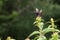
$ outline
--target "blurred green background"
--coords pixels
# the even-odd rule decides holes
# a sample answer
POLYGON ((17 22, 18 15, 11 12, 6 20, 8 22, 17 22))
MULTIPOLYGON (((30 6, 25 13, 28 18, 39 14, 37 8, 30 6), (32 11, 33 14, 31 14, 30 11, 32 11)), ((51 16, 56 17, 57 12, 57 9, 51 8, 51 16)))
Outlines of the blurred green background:
POLYGON ((34 22, 36 17, 34 12, 35 10, 35 8, 42 9, 43 10, 42 17, 42 19, 43 17, 45 21, 49 21, 52 16, 55 20, 58 20, 56 23, 59 29, 60 27, 60 23, 59 25, 60 21, 60 0, 0 0, 0 37, 4 39, 1 40, 5 40, 7 36, 11 36, 11 37, 16 39, 17 40, 24 40, 29 34, 35 30, 38 30, 38 28, 33 25, 33 21, 34 22))

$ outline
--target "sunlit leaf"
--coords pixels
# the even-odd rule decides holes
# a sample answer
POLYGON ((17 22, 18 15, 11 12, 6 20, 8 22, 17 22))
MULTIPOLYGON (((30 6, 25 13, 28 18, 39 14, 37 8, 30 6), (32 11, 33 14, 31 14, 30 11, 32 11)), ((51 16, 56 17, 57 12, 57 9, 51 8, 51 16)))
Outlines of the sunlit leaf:
POLYGON ((40 34, 40 32, 39 31, 35 31, 31 33, 28 37, 30 37, 36 34, 40 34))
POLYGON ((45 36, 41 36, 36 40, 47 40, 45 36))
MULTIPOLYGON (((53 28, 45 28, 43 31, 44 34, 49 33, 47 32, 52 32, 53 28)), ((60 32, 58 29, 54 29, 54 31, 60 32)))

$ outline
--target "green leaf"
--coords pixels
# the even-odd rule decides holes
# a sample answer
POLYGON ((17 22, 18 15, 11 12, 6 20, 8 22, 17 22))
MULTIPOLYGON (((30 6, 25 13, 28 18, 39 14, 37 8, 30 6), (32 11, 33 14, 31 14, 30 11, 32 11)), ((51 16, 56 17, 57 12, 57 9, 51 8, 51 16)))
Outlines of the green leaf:
POLYGON ((40 37, 36 37, 32 40, 36 40, 40 37))
POLYGON ((43 31, 44 35, 45 34, 49 32, 52 31, 51 28, 45 28, 43 31))
POLYGON ((40 36, 37 40, 46 40, 48 39, 44 36, 40 36))
MULTIPOLYGON (((52 32, 53 28, 45 28, 43 31, 44 35, 45 34, 49 32, 52 32)), ((58 29, 54 29, 54 31, 59 32, 60 32, 58 29)))
POLYGON ((40 32, 39 31, 35 31, 31 33, 28 37, 30 37, 36 34, 40 34, 40 32))

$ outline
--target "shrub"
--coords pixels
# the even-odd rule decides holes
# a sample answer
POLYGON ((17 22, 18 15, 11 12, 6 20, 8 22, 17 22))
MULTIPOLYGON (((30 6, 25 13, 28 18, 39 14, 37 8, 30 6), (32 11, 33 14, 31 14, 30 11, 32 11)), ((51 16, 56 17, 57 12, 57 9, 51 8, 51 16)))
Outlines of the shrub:
POLYGON ((60 40, 59 36, 60 37, 59 35, 60 31, 58 30, 56 24, 55 26, 55 22, 53 18, 50 19, 50 21, 45 23, 44 20, 43 18, 42 20, 41 13, 42 15, 42 10, 40 10, 36 8, 36 17, 37 15, 35 22, 33 24, 40 29, 37 31, 32 32, 27 38, 26 40, 30 40, 30 37, 34 35, 38 35, 36 37, 31 40, 47 40, 47 37, 44 35, 48 33, 48 32, 52 32, 51 38, 48 39, 51 40, 60 40), (44 28, 46 24, 47 24, 50 23, 48 26, 49 27, 44 28))

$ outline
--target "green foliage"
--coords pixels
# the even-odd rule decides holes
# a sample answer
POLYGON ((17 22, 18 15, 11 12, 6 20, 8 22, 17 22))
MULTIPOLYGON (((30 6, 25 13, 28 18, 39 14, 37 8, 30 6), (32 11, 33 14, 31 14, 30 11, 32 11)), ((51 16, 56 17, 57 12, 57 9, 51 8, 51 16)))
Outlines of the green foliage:
MULTIPOLYGON (((51 23, 51 25, 48 25, 48 27, 47 28, 44 28, 45 26, 44 27, 45 23, 42 20, 41 16, 38 15, 36 18, 36 21, 34 23, 39 29, 38 31, 35 31, 28 36, 28 38, 34 35, 33 35, 40 34, 37 36, 37 39, 35 38, 33 40, 35 40, 36 39, 36 40, 47 40, 46 36, 45 35, 46 33, 48 33, 48 32, 52 32, 53 34, 52 34, 52 37, 49 40, 59 40, 60 39, 59 36, 58 36, 59 34, 58 33, 60 33, 60 30, 57 29, 57 27, 54 22, 55 22, 53 18, 50 19, 50 23, 51 23)), ((42 14, 40 13, 40 15, 42 14)), ((37 10, 38 11, 38 10, 37 10)), ((39 12, 38 13, 39 13, 39 12)))
MULTIPOLYGON (((33 12, 36 7, 42 9, 43 10, 42 18, 45 19, 45 21, 49 20, 52 16, 54 19, 60 19, 60 5, 56 4, 59 3, 59 1, 58 2, 54 0, 0 0, 0 36, 2 36, 3 40, 6 36, 10 35, 10 36, 12 36, 13 38, 16 38, 17 40, 24 40, 26 38, 26 36, 36 29, 37 30, 35 27, 32 27, 33 25, 32 23, 33 23, 33 20, 35 19, 35 14, 33 12), (54 4, 52 3, 54 1, 57 2, 57 3, 54 4)), ((51 30, 47 29, 48 31, 46 31, 46 29, 44 29, 43 31, 46 31, 45 33, 49 32, 51 30)), ((40 24, 43 23, 41 22, 40 24)), ((45 26, 45 24, 44 25, 45 26)), ((59 22, 59 21, 58 21, 59 22)), ((37 25, 37 24, 36 24, 37 25)), ((59 24, 60 25, 60 24, 59 24)), ((45 28, 45 27, 44 27, 45 28)))

